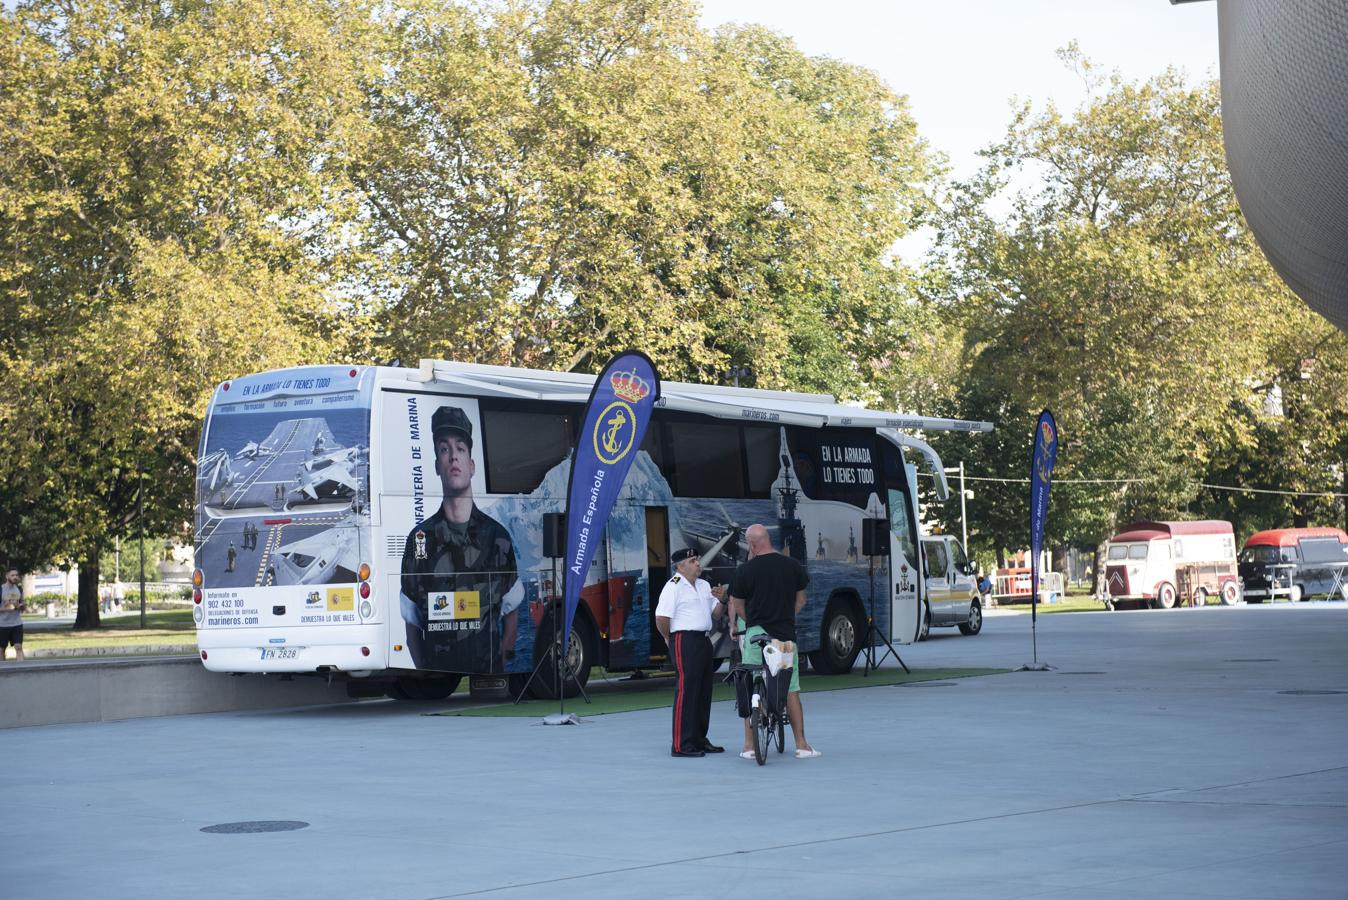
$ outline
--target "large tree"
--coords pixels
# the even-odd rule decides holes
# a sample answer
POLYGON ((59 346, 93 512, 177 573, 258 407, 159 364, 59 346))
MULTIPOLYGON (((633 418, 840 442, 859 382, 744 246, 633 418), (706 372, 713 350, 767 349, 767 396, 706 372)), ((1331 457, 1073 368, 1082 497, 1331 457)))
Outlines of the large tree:
POLYGON ((363 134, 356 83, 365 61, 357 51, 369 19, 355 3, 317 0, 227 0, 142 3, 131 0, 28 0, 0 14, 0 352, 8 362, 0 376, 0 530, 10 558, 30 565, 62 560, 81 563, 79 627, 96 626, 99 555, 116 535, 169 533, 187 518, 201 413, 213 383, 250 370, 325 358, 351 327, 323 291, 336 272, 339 246, 332 236, 350 193, 341 177, 363 134))
MULTIPOLYGON (((1006 434, 976 446, 954 439, 941 444, 959 457, 974 460, 981 475, 1027 478, 1030 426, 1041 407, 1054 409, 1063 437, 1050 527, 1059 539, 1098 542, 1122 519, 1202 513, 1199 488, 1210 463, 1252 443, 1274 340, 1298 305, 1263 259, 1239 213, 1223 156, 1217 83, 1190 85, 1172 71, 1139 84, 1113 78, 1098 83, 1090 100, 1073 115, 1022 108, 1002 142, 988 150, 985 170, 952 193, 939 244, 952 288, 936 301, 962 323, 968 361, 963 388, 951 411, 995 417, 1006 434)), ((1011 488, 989 517, 988 538, 996 547, 1025 545, 1027 489, 1011 488)))
POLYGON ((681 0, 523 0, 487 5, 486 13, 432 2, 406 4, 392 21, 387 60, 367 86, 375 139, 356 176, 372 208, 369 232, 387 266, 371 281, 386 304, 383 333, 388 355, 409 359, 424 355, 561 369, 594 367, 615 347, 635 344, 650 353, 670 376, 716 382, 731 365, 748 366, 759 384, 861 392, 875 377, 903 328, 907 278, 884 257, 918 214, 931 163, 903 99, 864 69, 804 55, 784 37, 756 28, 728 29, 711 37, 697 28, 695 4, 681 0))

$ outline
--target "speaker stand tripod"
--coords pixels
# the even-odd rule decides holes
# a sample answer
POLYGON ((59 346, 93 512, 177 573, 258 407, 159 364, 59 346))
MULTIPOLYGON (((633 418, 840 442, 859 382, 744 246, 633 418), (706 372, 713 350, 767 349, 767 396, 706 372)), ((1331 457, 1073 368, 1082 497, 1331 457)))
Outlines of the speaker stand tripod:
POLYGON ((875 603, 874 566, 875 556, 868 556, 869 564, 870 590, 867 626, 862 645, 865 658, 863 677, 868 677, 870 671, 879 668, 880 664, 889 656, 893 656, 906 673, 911 674, 911 670, 907 667, 890 640, 877 626, 875 620, 875 603), (877 660, 878 647, 874 646, 877 638, 887 649, 877 660))
MULTIPOLYGON (((559 605, 552 610, 553 635, 546 650, 539 659, 525 684, 514 701, 517 706, 527 694, 528 689, 550 659, 553 661, 559 702, 559 713, 545 717, 545 724, 579 724, 579 719, 573 714, 565 714, 564 709, 564 690, 565 686, 561 652, 559 651, 561 622, 565 617, 564 605, 559 605)), ((557 559, 552 557, 552 584, 555 591, 557 583, 557 559)), ((591 703, 583 685, 576 683, 581 695, 587 704, 591 703)))

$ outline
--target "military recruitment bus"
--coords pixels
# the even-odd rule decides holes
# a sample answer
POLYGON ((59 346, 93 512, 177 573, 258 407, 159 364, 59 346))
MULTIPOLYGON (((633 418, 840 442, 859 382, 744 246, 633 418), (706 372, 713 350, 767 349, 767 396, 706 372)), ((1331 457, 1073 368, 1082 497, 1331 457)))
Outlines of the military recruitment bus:
MULTIPOLYGON (((194 611, 201 661, 209 670, 232 673, 315 674, 346 679, 352 695, 434 700, 451 694, 464 675, 495 679, 520 692, 555 636, 561 586, 557 520, 565 505, 572 447, 595 376, 424 360, 419 368, 322 365, 260 373, 219 384, 211 397, 200 440, 195 523, 194 611)), ((849 672, 862 646, 872 609, 878 629, 898 643, 911 643, 922 630, 923 608, 913 453, 924 456, 940 483, 942 466, 931 448, 904 430, 988 431, 989 423, 911 416, 838 404, 831 396, 665 382, 653 418, 586 577, 560 680, 546 665, 528 687, 542 697, 573 693, 597 664, 612 673, 662 667, 667 652, 654 621, 655 600, 671 573, 670 552, 688 546, 700 552, 711 583, 725 583, 746 554, 744 531, 753 522, 767 525, 777 547, 808 566, 808 603, 798 618, 798 641, 819 673, 849 672)))

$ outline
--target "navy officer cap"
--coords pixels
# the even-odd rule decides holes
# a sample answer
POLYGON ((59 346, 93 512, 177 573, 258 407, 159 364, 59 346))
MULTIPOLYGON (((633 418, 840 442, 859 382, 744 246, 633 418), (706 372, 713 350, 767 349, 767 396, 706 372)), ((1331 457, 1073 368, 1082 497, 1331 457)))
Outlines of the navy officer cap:
POLYGON ((449 406, 442 406, 436 410, 432 417, 431 426, 433 440, 438 440, 442 433, 449 432, 457 432, 471 448, 473 442, 472 435, 472 426, 464 412, 459 407, 449 406))
POLYGON ((688 559, 698 557, 697 551, 692 548, 686 548, 674 551, 671 555, 671 559, 673 563, 678 564, 688 559))

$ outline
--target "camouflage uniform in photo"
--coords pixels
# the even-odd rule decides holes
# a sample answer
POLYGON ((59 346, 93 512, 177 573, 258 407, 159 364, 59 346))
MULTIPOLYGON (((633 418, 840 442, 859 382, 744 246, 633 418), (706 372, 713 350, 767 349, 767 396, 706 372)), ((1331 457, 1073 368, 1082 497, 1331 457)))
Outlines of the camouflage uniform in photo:
POLYGON ((407 623, 407 645, 417 668, 468 673, 501 673, 504 667, 500 652, 501 617, 517 607, 521 594, 513 543, 506 529, 475 506, 464 531, 451 526, 441 509, 408 534, 402 561, 403 617, 407 623), (450 618, 445 610, 433 611, 430 603, 439 595, 449 594, 448 601, 454 603, 456 592, 476 592, 479 614, 476 619, 450 618))

